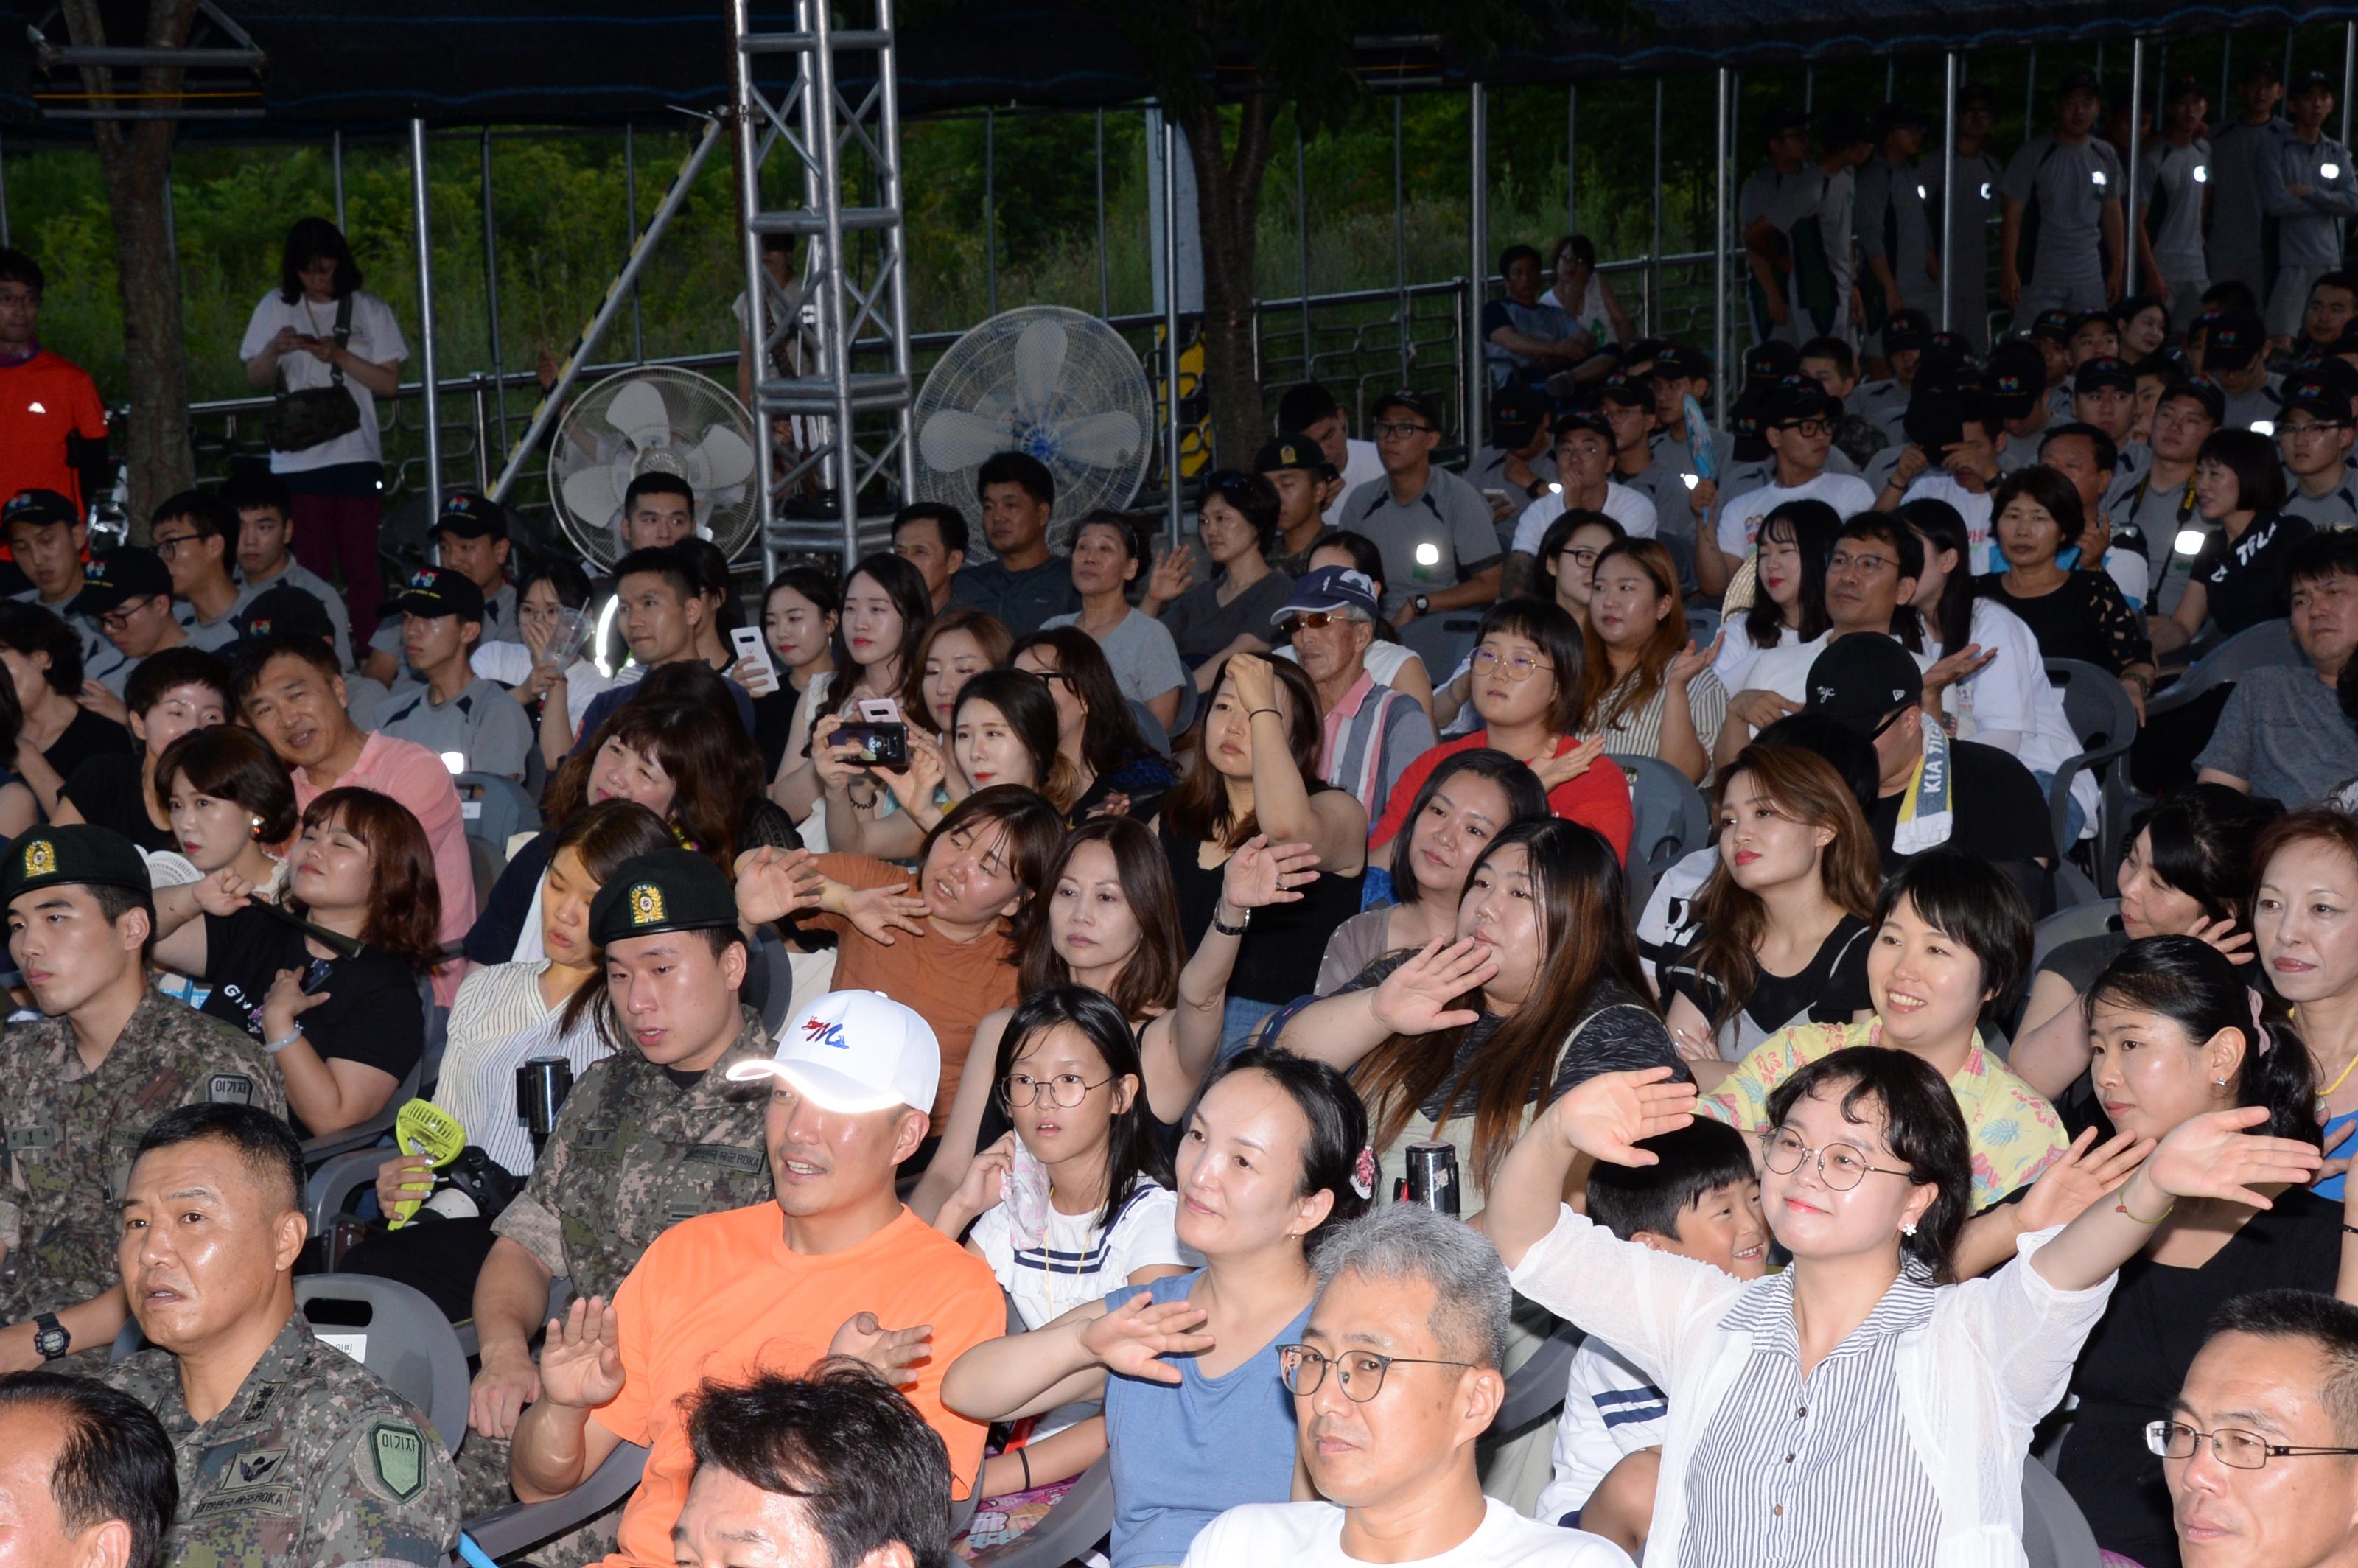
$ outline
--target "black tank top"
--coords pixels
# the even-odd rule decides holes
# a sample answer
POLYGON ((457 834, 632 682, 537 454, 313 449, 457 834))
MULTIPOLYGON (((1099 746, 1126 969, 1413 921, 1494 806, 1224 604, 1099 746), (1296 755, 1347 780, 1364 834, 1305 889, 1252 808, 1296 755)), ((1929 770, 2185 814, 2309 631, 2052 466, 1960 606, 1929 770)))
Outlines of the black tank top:
MULTIPOLYGON (((1281 1004, 1312 993, 1327 939, 1342 922, 1359 912, 1365 867, 1347 877, 1325 870, 1299 902, 1265 906, 1253 912, 1228 990, 1229 997, 1281 1004)), ((1222 886, 1224 865, 1206 870, 1198 863, 1198 842, 1178 838, 1166 813, 1156 828, 1175 885, 1182 932, 1191 949, 1208 927, 1222 886)), ((1314 796, 1336 786, 1313 784, 1314 796)))

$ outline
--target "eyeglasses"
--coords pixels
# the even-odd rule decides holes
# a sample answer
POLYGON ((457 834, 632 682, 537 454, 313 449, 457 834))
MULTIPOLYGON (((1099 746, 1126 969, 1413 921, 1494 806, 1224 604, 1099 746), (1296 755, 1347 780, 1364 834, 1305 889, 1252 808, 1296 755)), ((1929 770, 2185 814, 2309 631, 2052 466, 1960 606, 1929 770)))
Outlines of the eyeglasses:
POLYGON ((102 629, 124 630, 128 627, 134 616, 155 601, 153 598, 140 600, 124 607, 103 612, 97 619, 102 629))
POLYGON ((1434 427, 1412 422, 1377 422, 1372 427, 1372 432, 1377 439, 1407 439, 1416 435, 1433 432, 1434 427))
POLYGON ((2155 1421, 2145 1428, 2147 1449, 2157 1455, 2174 1460, 2191 1459, 2200 1442, 2207 1440, 2217 1461, 2229 1468, 2255 1471, 2264 1468, 2268 1458, 2358 1454, 2358 1447, 2300 1446, 2271 1444, 2256 1433, 2233 1428, 2205 1433, 2180 1421, 2155 1421))
POLYGON ((1898 562, 1892 558, 1871 554, 1855 555, 1838 550, 1828 558, 1827 570, 1830 575, 1849 571, 1855 571, 1863 575, 1877 575, 1886 568, 1897 568, 1898 562))
POLYGON ((2278 435, 2287 441, 2298 441, 2327 436, 2339 429, 2346 427, 2345 422, 2334 421, 2320 421, 2312 423, 2279 425, 2278 435))
POLYGON ((1818 1173, 1829 1190, 1851 1191, 1870 1173, 1910 1176, 1910 1172, 1874 1166, 1864 1150, 1839 1141, 1813 1151, 1796 1133, 1787 1129, 1778 1129, 1762 1135, 1762 1163, 1770 1172, 1780 1174, 1793 1174, 1812 1153, 1816 1156, 1818 1173))
POLYGON ((1833 427, 1829 421, 1820 418, 1812 418, 1782 424, 1775 427, 1810 438, 1831 436, 1833 427))
POLYGON ((174 557, 180 546, 200 537, 199 534, 193 532, 172 536, 155 535, 152 540, 153 547, 159 557, 168 560, 174 557))
POLYGON ((1559 559, 1569 559, 1577 567, 1593 567, 1600 552, 1597 547, 1568 547, 1559 553, 1559 559))
POLYGON ((1001 1080, 999 1088, 1003 1102, 1009 1109, 1031 1107, 1044 1091, 1054 1105, 1065 1108, 1077 1108, 1090 1092, 1111 1082, 1112 1077, 1091 1085, 1078 1074, 1062 1074, 1042 1081, 1022 1074, 1011 1074, 1001 1080))
POLYGON ((1520 683, 1529 679, 1536 673, 1553 669, 1552 665, 1521 655, 1504 655, 1484 647, 1476 651, 1472 656, 1471 663, 1476 672, 1480 675, 1501 674, 1511 682, 1520 683))
POLYGON ((1367 1403, 1379 1395, 1389 1368, 1398 1364, 1449 1366, 1466 1368, 1476 1364, 1461 1361, 1386 1356, 1354 1350, 1333 1359, 1306 1345, 1292 1344, 1278 1346, 1282 1379, 1290 1393, 1297 1397, 1307 1397, 1321 1388, 1329 1366, 1336 1366, 1340 1387, 1347 1399, 1356 1403, 1367 1403))

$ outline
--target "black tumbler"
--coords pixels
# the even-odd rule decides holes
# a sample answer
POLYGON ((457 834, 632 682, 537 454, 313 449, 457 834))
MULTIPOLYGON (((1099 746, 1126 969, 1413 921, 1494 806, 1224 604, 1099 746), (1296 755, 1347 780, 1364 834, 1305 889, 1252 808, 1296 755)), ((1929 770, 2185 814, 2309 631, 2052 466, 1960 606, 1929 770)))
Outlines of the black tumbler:
POLYGON ((520 1119, 531 1136, 536 1155, 543 1149, 575 1080, 571 1062, 562 1056, 532 1057, 516 1069, 516 1096, 520 1119))
POLYGON ((1460 1212, 1457 1157, 1455 1146, 1444 1141, 1415 1142, 1406 1148, 1406 1179, 1408 1201, 1421 1204, 1440 1213, 1455 1216, 1460 1212))

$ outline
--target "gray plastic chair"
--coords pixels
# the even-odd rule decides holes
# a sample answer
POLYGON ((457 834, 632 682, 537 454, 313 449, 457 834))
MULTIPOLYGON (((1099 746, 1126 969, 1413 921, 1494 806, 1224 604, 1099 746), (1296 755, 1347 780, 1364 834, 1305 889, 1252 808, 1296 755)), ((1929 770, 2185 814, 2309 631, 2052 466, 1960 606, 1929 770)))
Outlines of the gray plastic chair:
POLYGON ((470 1383, 466 1357, 451 1326, 432 1301, 413 1287, 391 1280, 364 1275, 328 1274, 298 1277, 294 1282, 296 1301, 313 1320, 314 1331, 324 1337, 355 1336, 364 1341, 357 1359, 429 1418, 447 1452, 454 1454, 466 1430, 470 1383), (359 1328, 319 1324, 313 1304, 331 1302, 364 1304, 369 1310, 368 1321, 359 1328))
POLYGON ((2255 624, 2225 640, 2195 661, 2185 675, 2147 704, 2148 719, 2178 708, 2221 685, 2232 684, 2252 669, 2284 665, 2305 666, 2308 661, 2292 639, 2288 620, 2274 620, 2255 624))
MULTIPOLYGON (((620 1502, 637 1486, 648 1456, 647 1449, 635 1444, 620 1444, 590 1476, 565 1496, 537 1503, 511 1503, 463 1522, 462 1533, 490 1560, 502 1563, 575 1529, 620 1502)), ((448 1561, 455 1568, 465 1561, 454 1552, 448 1561)))
POLYGON ((2120 904, 2117 898, 2083 903, 2062 910, 2039 921, 2034 928, 2033 974, 2055 949, 2067 943, 2107 932, 2120 904))
POLYGON ((1445 678, 1474 650, 1482 617, 1478 611, 1457 610, 1437 612, 1415 618, 1397 632, 1401 644, 1419 654, 1435 685, 1445 678))
POLYGON ((2027 1459, 2024 1467, 2023 1499, 2023 1545, 2029 1568, 2098 1568, 2102 1559, 2100 1548, 2077 1504, 2059 1480, 2035 1459, 2027 1459))
POLYGON ((2128 792, 2123 768, 2104 769, 2105 764, 2125 754, 2136 741, 2139 726, 2134 703, 2116 677, 2096 665, 2075 660, 2048 659, 2044 664, 2050 682, 2060 690, 2068 719, 2082 748, 2081 755, 2065 761, 2056 773, 2049 792, 2051 830, 2059 863, 2068 858, 2074 843, 2066 838, 2071 785, 2082 772, 2098 772, 2100 800, 2095 821, 2099 886, 2107 881, 2119 859, 2116 839, 2125 835, 2128 792))
POLYGON ((1632 864, 1642 861, 1653 878, 1687 854, 1711 841, 1711 823, 1708 809, 1694 784, 1677 769, 1655 757, 1607 753, 1608 759, 1620 766, 1630 789, 1634 825, 1628 860, 1632 864))
POLYGON ((352 1128, 304 1141, 302 1146, 306 1169, 340 1154, 373 1146, 392 1131, 398 1108, 418 1094, 426 1064, 422 1054, 378 1114, 352 1128))
POLYGON ((1109 1458, 1101 1455, 1076 1480, 1074 1486, 1032 1530, 989 1557, 990 1568, 1065 1568, 1066 1564, 1082 1561, 1109 1536, 1114 1512, 1114 1497, 1109 1458))
POLYGON ((1530 1357, 1508 1375, 1506 1393, 1490 1430, 1495 1434, 1510 1434, 1554 1418, 1567 1398, 1570 1366, 1585 1334, 1568 1321, 1559 1320, 1550 1336, 1538 1346, 1530 1357))
POLYGON ((537 830, 542 822, 538 806, 519 783, 498 774, 469 772, 456 775, 453 782, 459 795, 466 838, 492 845, 503 858, 512 835, 537 830))

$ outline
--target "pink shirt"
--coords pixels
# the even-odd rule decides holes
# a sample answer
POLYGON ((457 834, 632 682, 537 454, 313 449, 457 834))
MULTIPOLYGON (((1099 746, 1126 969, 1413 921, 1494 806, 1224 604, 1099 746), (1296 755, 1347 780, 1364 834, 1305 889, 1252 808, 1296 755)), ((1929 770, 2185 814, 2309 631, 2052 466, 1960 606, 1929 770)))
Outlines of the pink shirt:
MULTIPOLYGON (((367 788, 387 795, 408 808, 424 827, 434 861, 442 910, 438 934, 446 948, 461 942, 474 920, 475 900, 471 857, 464 836, 460 805, 449 771, 437 754, 417 743, 371 731, 356 762, 333 786, 367 788)), ((434 987, 437 1002, 449 1006, 467 967, 463 960, 452 960, 436 973, 434 987)), ((304 811, 324 790, 309 782, 306 771, 299 768, 291 771, 297 808, 304 811)))

